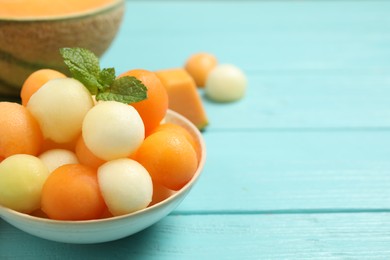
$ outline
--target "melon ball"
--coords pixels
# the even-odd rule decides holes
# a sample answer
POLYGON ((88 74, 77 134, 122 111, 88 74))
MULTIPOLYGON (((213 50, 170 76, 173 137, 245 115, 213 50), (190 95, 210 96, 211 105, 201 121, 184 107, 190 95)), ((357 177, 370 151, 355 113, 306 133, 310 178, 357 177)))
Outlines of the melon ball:
POLYGON ((221 65, 217 65, 209 74, 206 83, 205 89, 205 93, 207 97, 214 101, 221 102, 230 102, 235 101, 240 99, 244 96, 247 84, 247 80, 245 74, 237 67, 233 65, 229 64, 223 64, 221 65))
POLYGON ((171 196, 176 193, 176 191, 169 189, 161 184, 157 183, 158 182, 153 182, 153 194, 151 203, 148 205, 151 206, 163 201, 171 196))
POLYGON ((131 159, 126 158, 124 159, 120 159, 109 161, 98 168, 98 181, 102 195, 109 210, 114 216, 128 214, 147 207, 152 200, 153 190, 153 184, 150 176, 146 169, 139 163, 131 159))
POLYGON ((49 175, 49 171, 43 162, 38 158, 34 156, 25 154, 18 154, 5 158, 0 164, 0 205, 1 205, 14 210, 25 213, 30 213, 40 208, 41 191, 45 181, 49 175))
POLYGON ((79 163, 78 159, 75 153, 69 150, 63 149, 51 149, 39 155, 39 157, 42 161, 47 167, 50 173, 51 172, 52 172, 57 168, 63 165, 68 164, 75 164, 79 163))
POLYGON ((207 53, 201 52, 203 53, 197 53, 190 56, 186 62, 185 66, 185 70, 189 73, 194 80, 197 86, 200 87, 204 87, 209 73, 217 66, 218 62, 216 58, 213 54, 207 53))
POLYGON ((38 122, 45 138, 50 139, 57 143, 66 143, 76 139, 79 135, 81 131, 82 122, 85 115, 94 105, 92 98, 90 94, 83 84, 76 80, 71 78, 61 78, 57 79, 53 79, 44 84, 37 92, 32 95, 27 105, 28 110, 31 112, 38 122))
POLYGON ((92 153, 99 158, 107 161, 130 156, 141 144, 143 142, 145 135, 144 124, 139 114, 135 108, 126 104, 114 101, 104 101, 96 104, 85 116, 82 126, 82 134, 85 144, 92 153))

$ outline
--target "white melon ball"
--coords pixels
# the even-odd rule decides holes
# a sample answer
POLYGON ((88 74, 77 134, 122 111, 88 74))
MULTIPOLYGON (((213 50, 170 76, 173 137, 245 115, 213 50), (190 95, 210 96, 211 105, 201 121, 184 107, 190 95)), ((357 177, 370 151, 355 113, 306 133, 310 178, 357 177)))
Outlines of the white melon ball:
POLYGON ((102 195, 109 210, 114 216, 128 214, 147 207, 152 200, 153 190, 153 184, 150 176, 146 169, 139 163, 133 160, 125 158, 127 159, 120 159, 109 161, 98 168, 98 181, 102 194, 102 195))
POLYGON ((69 150, 63 149, 52 149, 47 151, 46 151, 39 155, 39 157, 42 161, 47 167, 50 173, 51 172, 52 172, 59 167, 66 164, 75 164, 79 163, 78 159, 75 153, 69 150))
POLYGON ((85 115, 93 106, 94 104, 93 100, 90 94, 83 84, 76 80, 71 78, 52 79, 45 84, 35 93, 31 97, 27 105, 28 110, 31 112, 38 122, 45 138, 50 139, 57 143, 67 143, 77 138, 81 131, 82 122, 85 115))
POLYGON ((135 108, 126 104, 114 101, 107 101, 103 102, 100 102, 93 107, 85 116, 82 127, 82 135, 85 143, 88 148, 93 154, 102 159, 107 161, 115 159, 127 157, 133 153, 142 143, 145 137, 144 130, 144 124, 139 114, 135 108))
POLYGON ((14 210, 25 213, 30 213, 40 208, 41 191, 45 181, 49 175, 49 171, 43 162, 38 158, 34 156, 25 154, 18 154, 5 158, 0 164, 0 205, 1 205, 14 210))
POLYGON ((247 80, 245 74, 237 67, 231 64, 222 64, 216 66, 208 75, 205 87, 205 93, 207 97, 214 101, 221 102, 230 102, 235 101, 240 99, 244 96, 246 89, 247 84, 247 80))

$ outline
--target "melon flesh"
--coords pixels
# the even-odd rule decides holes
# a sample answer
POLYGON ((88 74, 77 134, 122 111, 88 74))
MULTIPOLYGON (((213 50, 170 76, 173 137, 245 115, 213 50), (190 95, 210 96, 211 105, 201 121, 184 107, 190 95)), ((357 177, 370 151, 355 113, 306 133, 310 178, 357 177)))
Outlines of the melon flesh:
POLYGON ((0 17, 7 18, 13 18, 22 17, 27 18, 50 17, 54 17, 60 15, 64 15, 80 13, 103 7, 104 6, 110 3, 117 2, 117 0, 57 0, 53 1, 43 0, 14 0, 12 1, 4 1, 0 3, 0 17))
POLYGON ((207 126, 208 122, 208 118, 194 80, 186 70, 181 68, 176 68, 174 69, 168 69, 164 70, 156 71, 156 73, 167 90, 169 102, 169 109, 179 113, 184 116, 192 122, 198 129, 202 130, 207 126))

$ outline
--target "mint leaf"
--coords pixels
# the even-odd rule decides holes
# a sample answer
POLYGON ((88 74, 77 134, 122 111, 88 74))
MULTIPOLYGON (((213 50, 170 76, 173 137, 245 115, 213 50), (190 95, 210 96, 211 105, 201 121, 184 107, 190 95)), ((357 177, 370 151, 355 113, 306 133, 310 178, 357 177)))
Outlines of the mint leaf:
POLYGON ((89 91, 92 95, 96 95, 96 100, 112 100, 128 104, 141 101, 147 98, 147 88, 142 82, 134 77, 127 76, 116 79, 114 68, 106 68, 101 71, 98 57, 92 52, 86 49, 80 48, 62 48, 60 51, 65 63, 72 75, 72 77, 80 81, 89 91))
POLYGON ((96 96, 96 100, 112 100, 128 104, 138 102, 143 100, 147 98, 147 88, 143 85, 141 81, 131 76, 126 76, 114 80, 114 81, 110 88, 107 89, 103 92, 99 92, 96 96))
POLYGON ((115 74, 115 69, 113 68, 106 68, 102 70, 101 70, 99 74, 99 83, 103 86, 102 90, 103 90, 110 87, 113 83, 116 77, 115 74))
POLYGON ((90 51, 86 49, 80 48, 61 48, 60 51, 65 63, 68 67, 72 75, 72 77, 78 80, 85 85, 85 86, 92 94, 96 94, 98 88, 102 88, 98 80, 100 71, 99 61, 95 54, 90 51))

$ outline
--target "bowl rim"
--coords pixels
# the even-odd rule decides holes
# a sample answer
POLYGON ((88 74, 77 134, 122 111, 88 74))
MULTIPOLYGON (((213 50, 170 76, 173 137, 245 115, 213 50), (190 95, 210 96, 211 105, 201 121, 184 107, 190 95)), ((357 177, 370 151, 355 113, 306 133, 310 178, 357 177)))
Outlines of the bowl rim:
POLYGON ((200 146, 201 154, 197 169, 190 181, 187 183, 179 190, 167 198, 155 204, 134 212, 123 215, 104 218, 100 219, 84 220, 57 220, 35 216, 25 213, 19 212, 15 210, 0 205, 0 219, 3 218, 1 213, 5 212, 31 221, 57 225, 66 225, 70 224, 75 225, 93 225, 99 223, 101 224, 107 222, 117 221, 143 214, 147 212, 156 210, 160 208, 181 196, 184 193, 189 191, 198 180, 204 167, 206 160, 206 146, 205 141, 201 132, 195 125, 182 115, 172 110, 168 109, 166 117, 175 117, 184 122, 186 127, 190 128, 192 133, 195 133, 197 137, 197 141, 200 146))
POLYGON ((81 19, 91 17, 98 14, 103 14, 111 11, 115 9, 120 8, 125 6, 125 0, 113 0, 110 2, 106 3, 101 6, 97 7, 93 7, 83 11, 66 14, 56 15, 52 16, 48 15, 44 16, 35 16, 13 17, 8 17, 0 16, 0 23, 5 22, 18 22, 22 23, 27 22, 54 22, 70 20, 75 19, 81 19))

